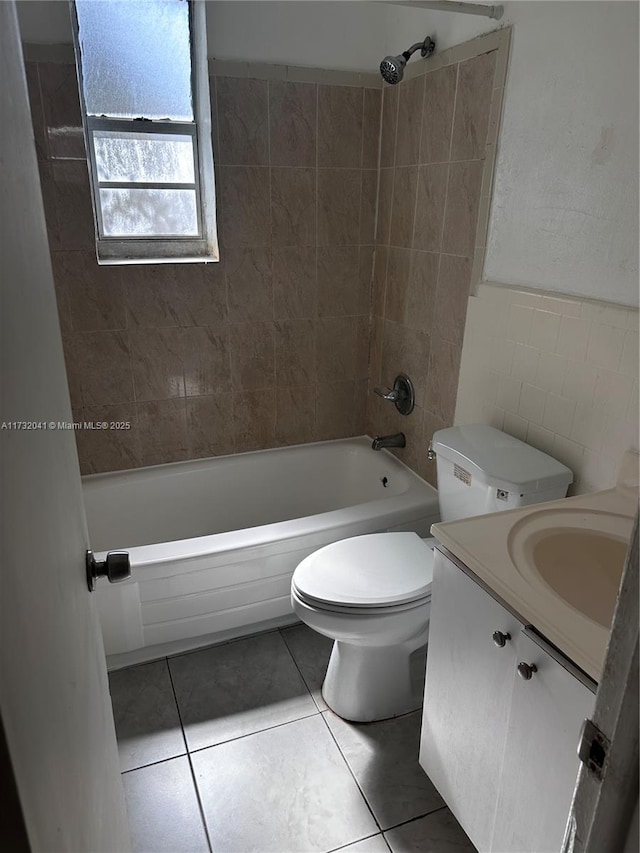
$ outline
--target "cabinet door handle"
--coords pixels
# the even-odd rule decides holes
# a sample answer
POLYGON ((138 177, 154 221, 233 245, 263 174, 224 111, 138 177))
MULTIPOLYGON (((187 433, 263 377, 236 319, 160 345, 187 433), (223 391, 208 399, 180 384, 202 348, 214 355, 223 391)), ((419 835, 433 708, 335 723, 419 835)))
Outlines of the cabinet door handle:
POLYGON ((533 673, 537 672, 537 668, 535 664, 528 664, 524 662, 520 662, 517 667, 518 674, 522 679, 527 680, 531 680, 533 673))
POLYGON ((498 630, 493 633, 492 638, 495 645, 499 647, 504 647, 506 643, 511 640, 511 636, 509 632, 504 633, 498 630))

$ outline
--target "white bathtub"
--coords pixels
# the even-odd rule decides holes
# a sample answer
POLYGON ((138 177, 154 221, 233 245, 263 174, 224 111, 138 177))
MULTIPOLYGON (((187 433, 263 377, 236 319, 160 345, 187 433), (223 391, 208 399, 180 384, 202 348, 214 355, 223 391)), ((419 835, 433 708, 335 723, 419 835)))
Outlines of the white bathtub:
POLYGON ((387 451, 373 451, 367 436, 83 477, 83 487, 92 549, 101 560, 108 550, 129 550, 132 569, 131 580, 112 585, 100 579, 96 592, 109 666, 116 667, 297 621, 290 607, 290 579, 300 560, 322 545, 350 536, 386 530, 413 530, 424 536, 438 516, 437 492, 387 451))

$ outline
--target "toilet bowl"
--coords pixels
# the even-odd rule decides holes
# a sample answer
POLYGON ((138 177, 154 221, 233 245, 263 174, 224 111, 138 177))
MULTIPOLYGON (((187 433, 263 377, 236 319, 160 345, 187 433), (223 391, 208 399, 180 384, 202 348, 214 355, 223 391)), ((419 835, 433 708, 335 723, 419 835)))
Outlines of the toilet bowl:
POLYGON ((412 686, 410 661, 412 653, 427 644, 434 540, 423 540, 414 533, 381 533, 356 537, 329 544, 313 553, 299 564, 292 577, 291 600, 295 614, 312 629, 335 641, 321 693, 328 706, 343 719, 361 722, 379 720, 407 713, 421 706, 422 696, 412 686))
MULTIPOLYGON (((341 718, 364 722, 396 716, 419 708, 422 697, 411 688, 410 655, 427 642, 431 597, 434 539, 421 540, 415 533, 379 533, 350 538, 325 546, 303 560, 292 575, 291 604, 301 620, 318 632, 335 640, 322 691, 326 702, 341 718)), ((573 473, 563 464, 515 438, 487 425, 472 423, 435 432, 430 450, 437 463, 438 499, 442 522, 564 498, 573 473)))

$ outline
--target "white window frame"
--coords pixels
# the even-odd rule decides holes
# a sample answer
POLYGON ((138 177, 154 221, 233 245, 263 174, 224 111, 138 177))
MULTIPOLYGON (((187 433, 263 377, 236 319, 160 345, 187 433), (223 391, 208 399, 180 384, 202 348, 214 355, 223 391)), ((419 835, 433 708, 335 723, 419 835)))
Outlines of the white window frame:
POLYGON ((98 264, 203 262, 220 261, 216 227, 215 182, 214 176, 206 33, 206 14, 204 0, 188 0, 191 47, 191 75, 194 122, 163 121, 95 116, 87 114, 84 95, 78 20, 74 0, 70 0, 73 26, 79 91, 95 226, 98 264), (124 133, 167 134, 190 136, 193 145, 195 182, 186 184, 99 182, 96 165, 93 131, 119 131, 124 133), (195 236, 121 237, 103 236, 99 188, 133 188, 140 189, 168 188, 173 189, 195 189, 197 218, 199 234, 195 236))

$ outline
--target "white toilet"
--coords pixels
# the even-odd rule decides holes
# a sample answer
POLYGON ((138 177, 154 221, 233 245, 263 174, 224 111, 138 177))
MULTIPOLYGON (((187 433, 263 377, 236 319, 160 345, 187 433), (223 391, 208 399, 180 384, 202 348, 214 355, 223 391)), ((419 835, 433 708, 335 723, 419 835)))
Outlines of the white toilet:
MULTIPOLYGON (((434 539, 422 540, 415 532, 370 534, 346 539, 326 545, 303 560, 292 575, 291 600, 295 614, 310 627, 335 641, 321 692, 328 706, 342 718, 363 723, 404 714, 421 706, 422 696, 411 686, 410 655, 425 645, 428 638, 434 539)), ((443 522, 563 498, 573 478, 572 472, 558 461, 528 445, 487 425, 471 425, 445 429, 434 434, 432 448, 436 455, 440 512, 443 522)))

